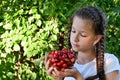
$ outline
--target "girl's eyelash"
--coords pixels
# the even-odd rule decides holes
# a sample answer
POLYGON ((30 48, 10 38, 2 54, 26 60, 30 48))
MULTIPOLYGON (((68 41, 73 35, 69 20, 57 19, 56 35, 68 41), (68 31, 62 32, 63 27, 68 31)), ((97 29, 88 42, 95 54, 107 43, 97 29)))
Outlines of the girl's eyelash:
POLYGON ((88 37, 87 36, 80 34, 80 36, 84 37, 88 37))
POLYGON ((73 29, 71 32, 75 33, 75 31, 73 29))
MULTIPOLYGON (((80 36, 85 37, 86 37, 86 35, 82 35, 80 32, 80 36)), ((77 31, 71 30, 71 32, 75 33, 77 31)))

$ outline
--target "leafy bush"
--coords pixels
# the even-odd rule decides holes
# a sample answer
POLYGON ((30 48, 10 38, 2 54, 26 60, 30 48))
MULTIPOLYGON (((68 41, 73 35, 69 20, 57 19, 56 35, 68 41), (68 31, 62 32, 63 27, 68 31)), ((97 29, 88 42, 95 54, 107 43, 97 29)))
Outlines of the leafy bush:
POLYGON ((95 0, 97 1, 81 0, 75 0, 77 1, 71 0, 67 1, 63 0, 50 0, 52 1, 44 0, 13 0, 1 0, 0 3, 1 4, 0 9, 0 38, 0 70, 0 80, 14 80, 12 79, 19 80, 52 80, 52 78, 45 73, 44 60, 44 54, 52 49, 61 49, 63 46, 68 47, 67 45, 68 41, 67 35, 69 26, 67 22, 68 19, 77 8, 80 7, 88 5, 92 5, 101 7, 106 13, 108 21, 108 26, 106 40, 106 51, 112 53, 114 53, 120 60, 120 55, 118 54, 120 49, 120 33, 120 21, 119 23, 120 17, 120 9, 118 5, 120 4, 119 0, 111 1, 102 0, 104 1, 95 0))

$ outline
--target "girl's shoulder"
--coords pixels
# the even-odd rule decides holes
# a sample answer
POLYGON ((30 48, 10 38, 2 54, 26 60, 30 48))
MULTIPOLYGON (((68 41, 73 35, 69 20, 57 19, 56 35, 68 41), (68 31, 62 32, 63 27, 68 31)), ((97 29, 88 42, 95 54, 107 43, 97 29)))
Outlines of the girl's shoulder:
MULTIPOLYGON (((104 57, 105 65, 104 63, 105 67, 105 73, 107 73, 117 70, 120 72, 120 64, 118 58, 113 54, 105 53, 104 57)), ((119 75, 120 75, 120 74, 119 73, 119 75)))
POLYGON ((105 52, 104 59, 108 61, 108 59, 111 60, 118 60, 118 59, 114 54, 106 53, 105 52))
POLYGON ((109 65, 114 65, 112 64, 120 65, 119 62, 118 58, 113 54, 105 53, 104 57, 104 61, 106 66, 109 65))
POLYGON ((115 64, 119 64, 119 60, 118 59, 114 54, 106 53, 105 52, 104 57, 105 64, 109 64, 114 63, 115 64))

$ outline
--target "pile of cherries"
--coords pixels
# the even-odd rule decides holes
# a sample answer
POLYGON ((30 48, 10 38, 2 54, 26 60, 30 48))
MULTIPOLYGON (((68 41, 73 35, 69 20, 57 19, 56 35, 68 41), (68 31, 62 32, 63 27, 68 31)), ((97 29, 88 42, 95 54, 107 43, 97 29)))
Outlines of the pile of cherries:
POLYGON ((49 56, 48 54, 48 58, 50 61, 50 65, 54 66, 55 67, 59 70, 64 71, 64 69, 66 69, 72 67, 76 59, 76 57, 71 50, 64 48, 61 50, 52 50, 48 52, 49 56))

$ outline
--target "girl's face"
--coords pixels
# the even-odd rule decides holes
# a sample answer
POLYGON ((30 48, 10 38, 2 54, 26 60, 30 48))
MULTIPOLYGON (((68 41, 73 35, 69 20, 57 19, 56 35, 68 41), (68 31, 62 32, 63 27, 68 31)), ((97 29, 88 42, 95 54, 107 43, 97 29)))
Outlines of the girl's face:
POLYGON ((92 21, 85 19, 80 18, 76 16, 73 18, 73 22, 71 31, 70 40, 73 50, 78 51, 80 51, 85 52, 90 50, 93 49, 93 45, 95 44, 96 36, 94 33, 93 29, 92 28, 92 21))

